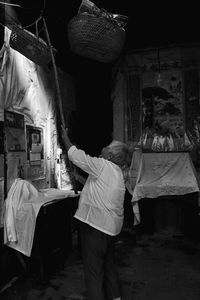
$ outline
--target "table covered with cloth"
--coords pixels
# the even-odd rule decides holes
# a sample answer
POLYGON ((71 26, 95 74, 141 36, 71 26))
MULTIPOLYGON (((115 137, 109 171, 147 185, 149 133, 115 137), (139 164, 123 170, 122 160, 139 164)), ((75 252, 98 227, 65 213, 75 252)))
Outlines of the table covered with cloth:
POLYGON ((29 181, 18 178, 14 180, 14 181, 8 193, 7 197, 5 201, 4 212, 4 244, 22 253, 27 256, 30 256, 32 248, 36 222, 39 211, 42 206, 54 200, 58 199, 62 199, 74 197, 79 196, 72 190, 61 190, 54 188, 50 188, 39 190, 29 181))
MULTIPOLYGON (((191 159, 189 152, 184 152, 142 153, 142 151, 138 157, 140 159, 135 162, 137 166, 137 175, 135 184, 132 190, 132 199, 133 209, 135 216, 135 224, 140 223, 140 216, 138 202, 140 199, 147 198, 154 198, 162 196, 180 195, 191 194, 189 193, 199 192, 199 185, 195 168, 191 159)), ((132 165, 134 165, 134 156, 133 158, 132 165)))

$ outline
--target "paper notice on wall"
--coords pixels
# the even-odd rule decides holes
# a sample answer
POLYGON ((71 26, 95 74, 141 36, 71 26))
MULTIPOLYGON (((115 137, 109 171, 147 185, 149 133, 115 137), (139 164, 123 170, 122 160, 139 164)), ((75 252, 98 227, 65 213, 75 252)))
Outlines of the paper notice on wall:
POLYGON ((30 152, 30 164, 31 166, 35 165, 33 166, 37 165, 41 165, 41 153, 35 152, 30 152))
POLYGON ((41 162, 41 153, 35 152, 30 152, 30 161, 36 161, 40 160, 41 162))
POLYGON ((36 152, 41 153, 42 151, 42 145, 40 144, 32 144, 31 152, 32 150, 32 152, 36 152))

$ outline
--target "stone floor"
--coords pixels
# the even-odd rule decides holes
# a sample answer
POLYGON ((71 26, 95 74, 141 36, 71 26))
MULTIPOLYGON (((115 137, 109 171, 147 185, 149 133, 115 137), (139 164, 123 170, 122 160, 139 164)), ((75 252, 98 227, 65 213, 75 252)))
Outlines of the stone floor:
MULTIPOLYGON (((138 236, 133 233, 123 231, 116 246, 116 255, 120 278, 122 296, 122 300, 200 300, 200 248, 198 243, 184 237, 172 237, 165 233, 138 236)), ((41 280, 40 276, 36 270, 29 275, 16 277, 11 280, 10 283, 1 290, 0 295, 0 300, 80 300, 86 299, 85 292, 82 263, 78 248, 76 244, 73 250, 67 259, 58 260, 58 257, 53 258, 47 272, 45 279, 41 280)))

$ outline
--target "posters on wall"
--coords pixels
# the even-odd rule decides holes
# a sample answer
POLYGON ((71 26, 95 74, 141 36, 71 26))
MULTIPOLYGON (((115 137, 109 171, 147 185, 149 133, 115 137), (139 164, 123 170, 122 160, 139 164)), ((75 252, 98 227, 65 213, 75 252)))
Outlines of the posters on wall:
POLYGON ((25 151, 26 147, 25 142, 24 120, 24 116, 21 114, 10 111, 5 111, 5 126, 6 146, 6 151, 10 152, 14 151, 25 151))
POLYGON ((6 173, 6 190, 7 192, 15 179, 15 178, 23 176, 24 171, 26 146, 25 142, 24 119, 23 114, 16 113, 12 111, 5 111, 5 123, 4 127, 5 137, 5 163, 7 172, 6 173))
POLYGON ((43 178, 45 177, 44 160, 44 140, 43 129, 39 127, 35 127, 28 125, 26 125, 26 133, 27 153, 27 178, 30 179, 43 178))
POLYGON ((7 192, 12 184, 12 183, 15 178, 19 177, 32 180, 44 178, 45 174, 44 167, 43 130, 42 128, 32 126, 28 125, 25 126, 24 115, 11 111, 6 111, 5 116, 5 125, 6 147, 6 154, 5 161, 7 168, 7 192))
POLYGON ((154 151, 178 151, 185 150, 185 126, 184 121, 183 98, 183 90, 182 73, 178 70, 171 70, 161 74, 155 73, 144 73, 143 79, 142 98, 142 128, 143 138, 142 142, 145 148, 154 151))
POLYGON ((179 134, 181 129, 183 130, 184 123, 183 122, 183 88, 181 72, 179 71, 172 71, 161 74, 162 77, 159 78, 160 82, 158 82, 158 75, 152 76, 145 75, 143 79, 142 99, 143 115, 143 129, 153 127, 157 130, 162 130, 167 133, 179 134))

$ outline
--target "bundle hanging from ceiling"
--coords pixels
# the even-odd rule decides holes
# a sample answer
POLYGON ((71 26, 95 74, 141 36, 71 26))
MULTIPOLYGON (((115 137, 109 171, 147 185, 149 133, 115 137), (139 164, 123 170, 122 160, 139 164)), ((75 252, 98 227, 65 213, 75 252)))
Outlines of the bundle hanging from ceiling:
POLYGON ((83 0, 78 10, 78 14, 71 19, 68 24, 68 37, 69 43, 73 52, 79 55, 83 56, 102 62, 109 62, 113 61, 118 58, 123 48, 125 41, 126 34, 124 28, 128 20, 128 17, 123 15, 115 14, 108 13, 105 9, 99 9, 95 4, 88 0, 83 0))

